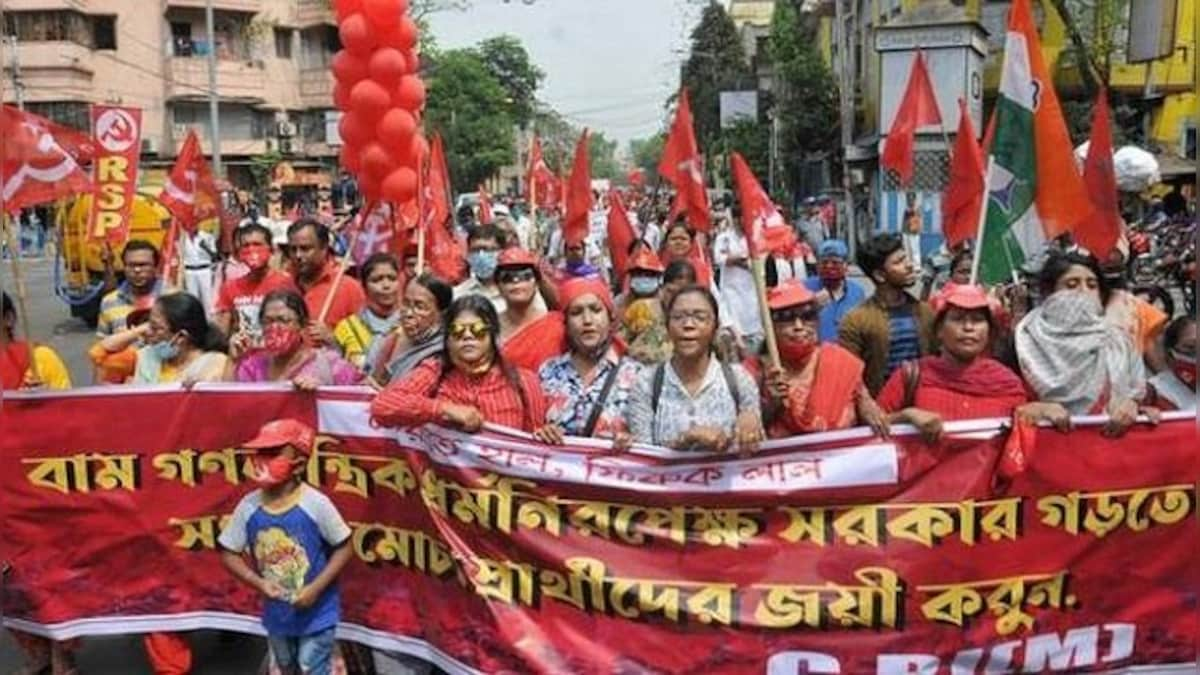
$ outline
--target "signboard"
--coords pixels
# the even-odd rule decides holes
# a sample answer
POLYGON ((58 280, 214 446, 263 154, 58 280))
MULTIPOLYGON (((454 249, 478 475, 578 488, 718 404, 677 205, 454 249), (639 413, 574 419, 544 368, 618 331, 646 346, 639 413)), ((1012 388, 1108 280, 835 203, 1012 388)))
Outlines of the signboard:
POLYGON ((123 245, 129 236, 131 213, 136 190, 141 144, 141 128, 142 118, 140 109, 97 105, 91 108, 93 135, 96 139, 97 153, 94 162, 94 191, 88 229, 88 240, 96 242, 106 241, 114 246, 123 245))
POLYGON ((757 91, 727 91, 720 93, 720 122, 721 128, 725 129, 736 125, 738 121, 745 119, 752 121, 758 120, 758 106, 757 91))

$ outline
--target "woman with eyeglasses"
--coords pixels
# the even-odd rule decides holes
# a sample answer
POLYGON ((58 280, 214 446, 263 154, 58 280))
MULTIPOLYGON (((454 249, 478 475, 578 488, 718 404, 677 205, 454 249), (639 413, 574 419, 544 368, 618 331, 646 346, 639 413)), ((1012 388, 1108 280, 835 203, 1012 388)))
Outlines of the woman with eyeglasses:
POLYGON ((430 423, 444 424, 471 433, 478 431, 485 422, 532 432, 544 425, 546 405, 536 374, 515 367, 504 359, 499 348, 500 321, 491 302, 483 296, 472 294, 457 299, 451 304, 444 321, 446 348, 441 359, 428 359, 381 391, 371 404, 371 415, 376 422, 385 426, 406 427, 430 423))
POLYGON ((671 358, 667 362, 645 370, 633 392, 628 411, 630 432, 636 441, 683 450, 718 452, 733 448, 743 453, 752 452, 763 438, 758 387, 743 367, 720 362, 714 351, 714 343, 719 323, 717 300, 706 287, 693 285, 684 288, 671 297, 666 307, 668 333, 673 346, 671 358))
POLYGON ((399 326, 383 339, 375 355, 367 360, 371 367, 371 377, 377 384, 384 385, 405 375, 421 363, 441 355, 445 342, 442 327, 443 314, 451 304, 453 292, 450 286, 426 272, 408 283, 401 303, 399 326))
POLYGON ((536 372, 544 362, 562 353, 566 347, 563 317, 560 312, 549 311, 538 301, 541 278, 536 259, 529 251, 515 247, 504 250, 499 257, 496 279, 500 293, 505 302, 505 309, 499 314, 500 328, 499 340, 505 361, 515 366, 536 372))
POLYGON ((268 382, 289 381, 300 390, 311 391, 320 386, 347 385, 357 384, 363 377, 360 370, 342 358, 337 351, 323 346, 312 346, 305 339, 304 330, 309 324, 309 313, 304 299, 295 290, 279 290, 269 293, 264 299, 260 312, 260 324, 264 330, 261 344, 251 344, 243 341, 233 344, 231 354, 237 361, 234 379, 239 382, 268 382))
POLYGON ((775 438, 849 428, 859 424, 869 426, 883 436, 887 435, 886 417, 871 397, 863 381, 864 363, 854 354, 834 343, 819 343, 820 308, 816 296, 801 280, 788 280, 769 290, 768 301, 781 363, 779 368, 769 365, 764 368, 764 410, 769 436, 775 438))

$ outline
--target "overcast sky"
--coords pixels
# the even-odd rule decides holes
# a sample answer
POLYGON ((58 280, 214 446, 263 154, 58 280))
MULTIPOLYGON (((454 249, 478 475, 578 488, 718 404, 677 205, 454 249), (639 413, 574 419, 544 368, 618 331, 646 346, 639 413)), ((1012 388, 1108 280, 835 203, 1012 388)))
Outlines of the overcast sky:
POLYGON ((695 0, 535 0, 530 6, 519 0, 508 3, 499 0, 473 0, 473 7, 465 12, 440 12, 431 17, 432 30, 440 48, 466 47, 492 36, 508 33, 518 36, 546 77, 538 96, 576 124, 589 126, 621 141, 622 150, 630 139, 647 136, 664 127, 664 102, 678 85, 679 66, 686 52, 688 34, 698 19, 703 5, 695 0))

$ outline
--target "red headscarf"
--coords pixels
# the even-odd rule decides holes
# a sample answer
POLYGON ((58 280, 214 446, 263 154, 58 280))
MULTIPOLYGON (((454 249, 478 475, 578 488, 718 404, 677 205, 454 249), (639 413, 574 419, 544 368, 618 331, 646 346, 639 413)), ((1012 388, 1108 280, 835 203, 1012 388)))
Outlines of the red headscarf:
POLYGON ((585 295, 592 294, 596 295, 609 312, 611 318, 615 313, 615 303, 607 286, 602 280, 592 277, 577 277, 569 280, 562 284, 559 289, 563 312, 567 310, 572 302, 585 295))

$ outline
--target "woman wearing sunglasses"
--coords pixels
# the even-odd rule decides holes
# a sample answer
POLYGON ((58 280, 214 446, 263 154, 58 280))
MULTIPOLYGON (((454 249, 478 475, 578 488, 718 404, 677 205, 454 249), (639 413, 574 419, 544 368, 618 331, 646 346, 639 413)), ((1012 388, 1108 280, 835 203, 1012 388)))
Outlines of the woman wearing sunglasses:
POLYGON ((505 360, 515 366, 536 372, 542 363, 562 353, 566 347, 563 315, 559 312, 548 311, 541 302, 537 302, 542 279, 534 256, 526 250, 514 247, 504 250, 499 257, 496 279, 500 293, 505 302, 505 309, 500 314, 500 340, 505 360))
POLYGON ((445 321, 446 347, 441 359, 427 359, 403 377, 393 382, 376 397, 371 406, 372 419, 385 426, 406 427, 430 423, 443 424, 474 433, 486 422, 532 432, 544 425, 546 404, 535 373, 515 367, 502 357, 498 344, 500 322, 492 303, 483 296, 471 294, 455 300, 447 311, 445 321))
POLYGON ((646 369, 634 389, 628 409, 628 422, 633 437, 638 442, 694 451, 717 452, 734 447, 743 453, 752 452, 763 438, 758 387, 743 367, 720 362, 714 351, 714 343, 719 323, 717 300, 706 287, 693 285, 682 289, 669 300, 666 308, 667 328, 673 347, 671 358, 665 363, 646 369))
POLYGON ((862 377, 866 365, 857 356, 836 344, 819 342, 820 307, 816 295, 801 282, 793 279, 784 282, 768 291, 768 302, 782 367, 766 366, 764 380, 764 416, 768 422, 768 435, 774 438, 848 428, 860 424, 870 426, 883 436, 887 433, 886 417, 870 396, 862 377))

